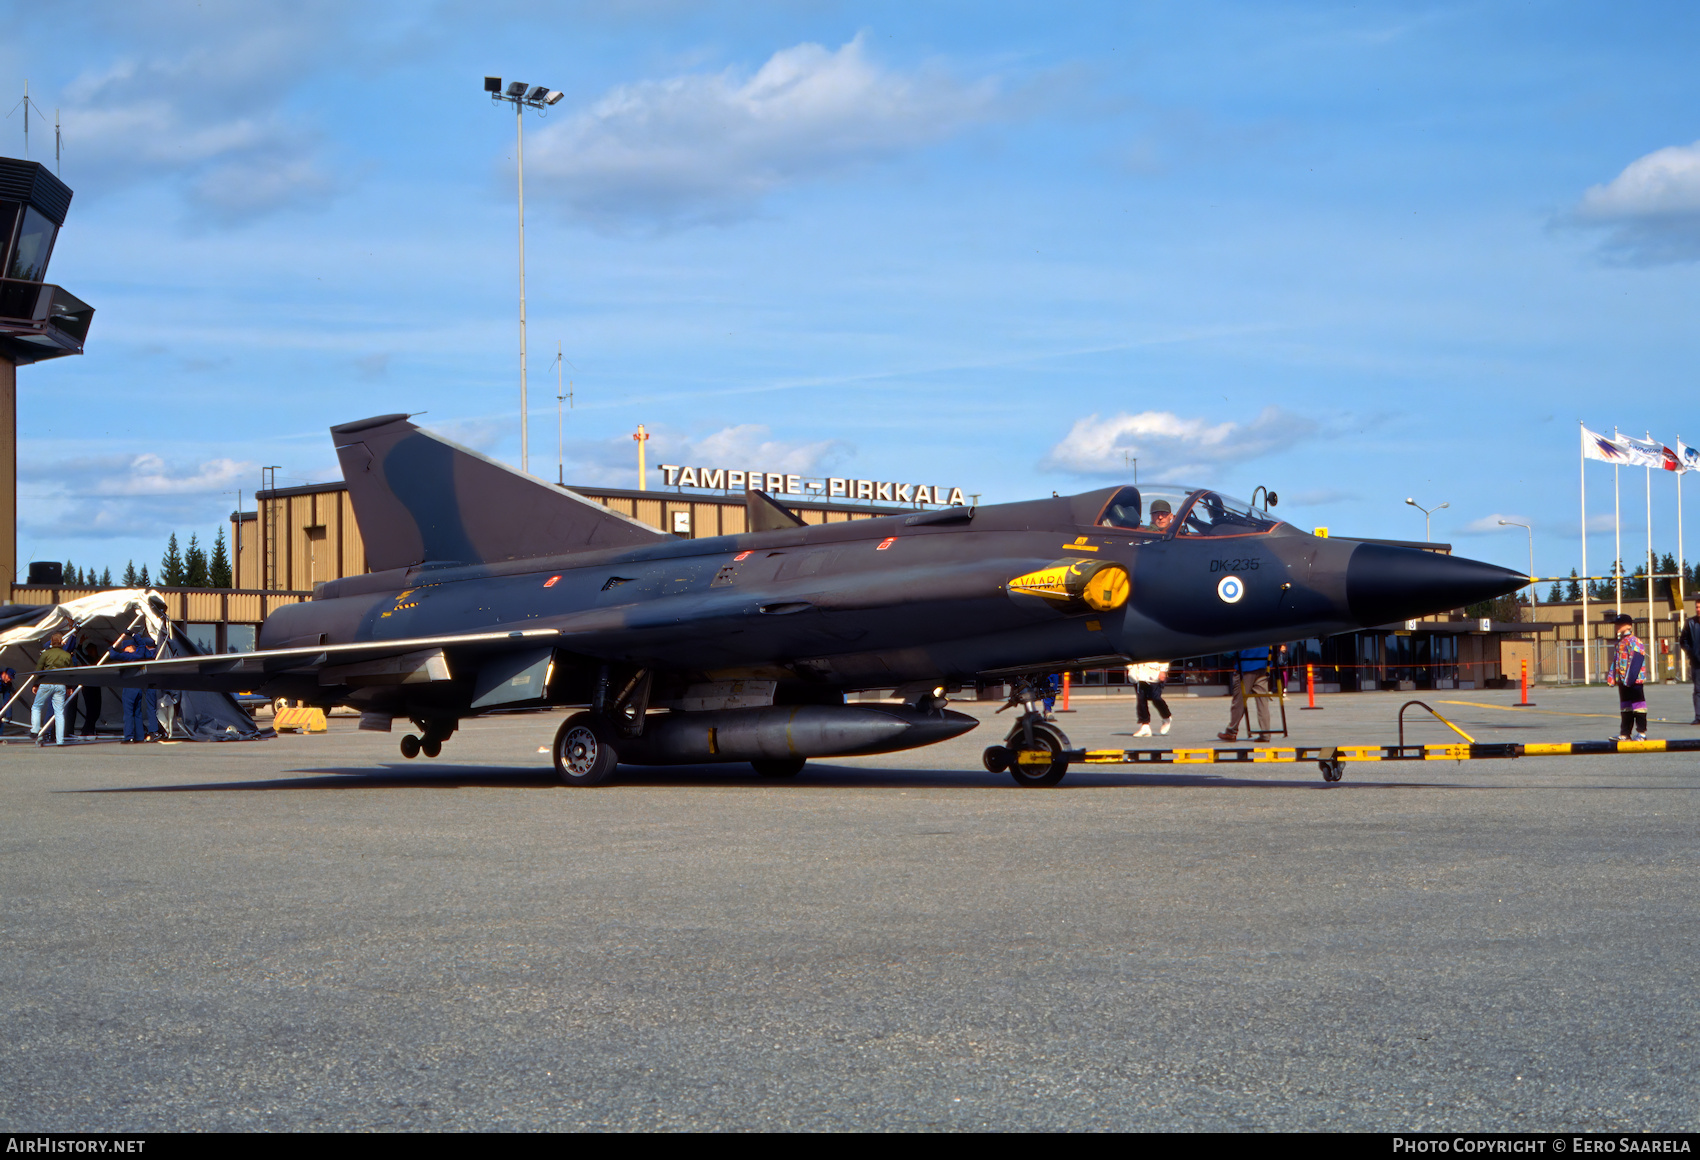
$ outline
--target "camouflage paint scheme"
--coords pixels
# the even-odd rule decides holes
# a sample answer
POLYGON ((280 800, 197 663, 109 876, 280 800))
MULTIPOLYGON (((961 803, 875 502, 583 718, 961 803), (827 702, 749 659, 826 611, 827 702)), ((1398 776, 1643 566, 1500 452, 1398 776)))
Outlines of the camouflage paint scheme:
POLYGON ((1105 524, 1106 513, 1139 501, 1133 489, 1112 487, 1072 496, 807 526, 760 492, 749 495, 750 533, 681 540, 419 429, 399 414, 331 428, 373 572, 321 584, 310 602, 279 608, 263 625, 257 653, 82 670, 66 675, 78 683, 260 691, 313 704, 357 706, 381 729, 389 716, 412 719, 441 742, 460 719, 492 708, 586 704, 610 714, 642 684, 638 731, 646 708, 689 705, 690 692, 737 681, 772 682, 771 705, 840 706, 847 691, 897 688, 908 706, 925 714, 934 688, 954 689, 983 676, 1192 656, 1359 629, 1461 606, 1523 586, 1526 577, 1488 564, 1409 549, 1312 536, 1254 510, 1190 535, 1105 524))

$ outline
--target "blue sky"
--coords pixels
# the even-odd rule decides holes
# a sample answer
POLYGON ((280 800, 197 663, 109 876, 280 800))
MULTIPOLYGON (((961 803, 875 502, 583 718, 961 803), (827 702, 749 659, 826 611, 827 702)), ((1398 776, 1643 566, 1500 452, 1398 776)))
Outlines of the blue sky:
MULTIPOLYGON (((1527 539, 1497 518, 1532 522, 1541 574, 1579 563, 1576 423, 1700 442, 1697 262, 1700 257, 1700 9, 1685 4, 688 4, 296 3, 94 3, 55 9, 7 3, 0 92, 9 108, 24 88, 66 127, 63 177, 77 193, 50 275, 98 309, 85 356, 20 370, 20 559, 156 563, 167 532, 211 534, 268 463, 287 484, 335 477, 328 425, 393 410, 513 463, 519 449, 513 114, 481 93, 486 73, 561 88, 566 98, 525 125, 532 470, 555 477, 554 350, 563 343, 577 403, 567 417, 567 480, 633 486, 635 425, 654 431, 650 460, 939 482, 998 501, 1119 482, 1136 456, 1141 478, 1207 483, 1243 495, 1266 483, 1295 523, 1366 536, 1420 538, 1423 518, 1402 501, 1441 504, 1433 532, 1471 556, 1524 567, 1527 539)), ((1610 468, 1592 465, 1590 564, 1610 558, 1610 468)), ((1644 480, 1625 473, 1624 554, 1644 550, 1644 480)), ((1675 550, 1675 490, 1656 479, 1655 540, 1675 550)), ((21 115, 0 123, 0 153, 22 155, 21 115)), ((1689 531, 1700 537, 1700 480, 1688 480, 1689 531)), ((29 155, 52 159, 52 136, 35 121, 29 155)))

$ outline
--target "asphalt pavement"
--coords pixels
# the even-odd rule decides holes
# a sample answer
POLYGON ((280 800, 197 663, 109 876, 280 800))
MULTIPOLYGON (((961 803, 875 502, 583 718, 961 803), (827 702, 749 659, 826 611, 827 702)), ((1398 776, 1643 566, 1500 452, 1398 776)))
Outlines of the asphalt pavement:
MULTIPOLYGON (((1332 786, 1310 765, 1075 769, 1056 789, 1024 789, 978 765, 1009 719, 976 705, 987 724, 954 742, 902 755, 813 763, 795 780, 760 779, 745 766, 629 771, 597 791, 555 786, 543 753, 560 713, 470 721, 435 760, 404 761, 388 737, 334 718, 330 734, 231 744, 0 746, 1 1118, 10 1131, 217 1129, 1272 1129, 1662 1131, 1696 1128, 1700 1072, 1695 854, 1700 762, 1694 754, 1350 765, 1332 786)), ((1616 733, 1611 691, 1538 690, 1536 709, 1512 709, 1515 692, 1432 692, 1422 698, 1482 741, 1574 740, 1616 733)), ((1289 712, 1297 744, 1389 742, 1402 694, 1325 696, 1321 712, 1289 712)), ((1131 700, 1078 699, 1062 727, 1089 747, 1134 745, 1131 700)), ((1227 718, 1224 700, 1176 698, 1172 745, 1209 746, 1227 718)), ((1653 688, 1654 736, 1692 736, 1687 687, 1653 688)), ((1412 719, 1410 741, 1451 741, 1442 725, 1412 719)))

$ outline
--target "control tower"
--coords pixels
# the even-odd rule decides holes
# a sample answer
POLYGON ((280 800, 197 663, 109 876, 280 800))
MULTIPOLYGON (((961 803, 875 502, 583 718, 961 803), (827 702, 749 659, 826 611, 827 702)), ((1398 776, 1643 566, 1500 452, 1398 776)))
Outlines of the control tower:
POLYGON ((90 306, 46 280, 49 260, 72 198, 72 191, 39 163, 0 157, 0 598, 10 598, 11 586, 17 579, 17 494, 16 367, 81 352, 94 312, 90 306))

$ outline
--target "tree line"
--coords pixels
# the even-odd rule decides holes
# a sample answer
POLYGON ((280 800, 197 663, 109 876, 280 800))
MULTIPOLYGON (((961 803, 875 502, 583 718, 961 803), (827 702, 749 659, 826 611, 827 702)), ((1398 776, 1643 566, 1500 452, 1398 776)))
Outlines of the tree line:
MULTIPOLYGON (((1631 571, 1624 570, 1621 560, 1617 566, 1617 573, 1623 575, 1623 600, 1645 602, 1647 598, 1646 563, 1639 564, 1631 571)), ((1572 569, 1568 581, 1552 583, 1546 598, 1546 603, 1581 602, 1583 584, 1576 570, 1572 569)), ((1590 602, 1613 602, 1617 599, 1615 579, 1586 581, 1590 602)), ((1691 597, 1697 592, 1696 583, 1700 578, 1694 565, 1685 560, 1680 567, 1684 591, 1691 597)), ((1655 559, 1655 575, 1671 578, 1678 573, 1678 564, 1673 554, 1667 553, 1655 559)), ((1656 579, 1654 591, 1654 601, 1665 599, 1668 589, 1674 590, 1676 581, 1672 579, 1656 579)), ((1607 569, 1608 577, 1614 573, 1607 569)))
POLYGON ((125 569, 116 585, 109 567, 97 574, 92 567, 85 571, 68 560, 63 565, 65 586, 145 588, 150 586, 230 589, 233 581, 232 567, 223 529, 217 531, 211 552, 201 545, 196 534, 191 533, 186 547, 180 546, 175 532, 171 533, 156 574, 151 574, 145 561, 138 570, 133 560, 127 561, 125 569))

